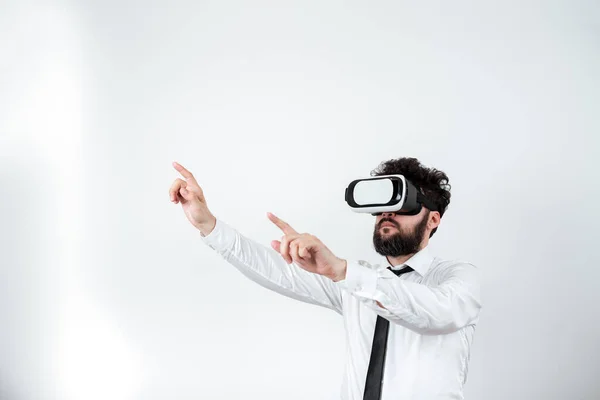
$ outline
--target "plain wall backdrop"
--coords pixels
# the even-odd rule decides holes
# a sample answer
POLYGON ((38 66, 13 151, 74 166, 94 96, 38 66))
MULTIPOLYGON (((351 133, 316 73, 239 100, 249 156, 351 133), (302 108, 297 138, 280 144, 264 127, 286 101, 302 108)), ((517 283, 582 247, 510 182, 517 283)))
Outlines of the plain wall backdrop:
POLYGON ((9 400, 334 399, 341 383, 345 344, 342 318, 329 310, 283 297, 250 281, 204 244, 180 208, 169 201, 168 188, 179 175, 170 164, 176 160, 195 174, 215 215, 264 246, 283 235, 265 216, 270 210, 300 231, 317 235, 338 257, 372 260, 373 216, 353 213, 343 200, 345 185, 391 158, 412 156, 449 174, 453 199, 431 244, 438 257, 467 259, 483 269, 483 309, 474 341, 465 396, 467 400, 600 399, 600 328, 598 230, 600 7, 596 1, 508 1, 480 2, 204 1, 170 2, 125 0, 85 2, 0 2, 0 222, 0 398, 9 400))

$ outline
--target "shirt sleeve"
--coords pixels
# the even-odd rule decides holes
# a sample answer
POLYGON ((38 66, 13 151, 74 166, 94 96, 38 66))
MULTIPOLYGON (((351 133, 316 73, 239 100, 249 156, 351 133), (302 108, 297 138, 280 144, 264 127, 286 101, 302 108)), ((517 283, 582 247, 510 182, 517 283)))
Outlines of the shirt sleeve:
POLYGON ((445 334, 454 332, 476 321, 481 308, 479 270, 472 264, 459 261, 445 270, 439 284, 432 287, 402 279, 389 270, 372 268, 364 261, 347 261, 346 278, 335 283, 350 293, 387 320, 423 334, 445 334))
POLYGON ((200 234, 203 241, 243 274, 263 287, 286 296, 303 302, 318 305, 333 310, 342 315, 342 289, 330 279, 321 275, 309 272, 303 269, 294 262, 288 264, 278 252, 243 235, 224 221, 217 219, 216 224, 212 231, 206 236, 200 234))

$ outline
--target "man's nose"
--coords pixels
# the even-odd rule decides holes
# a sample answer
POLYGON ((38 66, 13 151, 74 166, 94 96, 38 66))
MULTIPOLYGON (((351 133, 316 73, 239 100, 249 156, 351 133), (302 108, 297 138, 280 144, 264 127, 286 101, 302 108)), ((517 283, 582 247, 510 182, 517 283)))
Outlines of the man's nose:
POLYGON ((396 213, 394 212, 383 212, 382 215, 384 217, 392 217, 396 215, 396 213))

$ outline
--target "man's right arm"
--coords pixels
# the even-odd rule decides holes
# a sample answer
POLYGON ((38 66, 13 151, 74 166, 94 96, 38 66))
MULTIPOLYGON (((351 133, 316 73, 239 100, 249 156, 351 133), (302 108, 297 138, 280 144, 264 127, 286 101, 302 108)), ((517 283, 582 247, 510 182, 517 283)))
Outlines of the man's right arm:
POLYGON ((342 289, 330 279, 321 275, 309 272, 303 269, 294 262, 288 264, 278 252, 245 236, 223 221, 215 218, 210 226, 200 227, 201 239, 228 262, 253 281, 270 290, 300 301, 329 308, 342 315, 342 289))

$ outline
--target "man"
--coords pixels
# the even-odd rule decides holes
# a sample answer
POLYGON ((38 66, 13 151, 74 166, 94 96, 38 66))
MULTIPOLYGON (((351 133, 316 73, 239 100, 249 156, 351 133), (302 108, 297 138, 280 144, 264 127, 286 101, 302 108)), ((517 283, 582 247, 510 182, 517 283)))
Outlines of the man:
POLYGON ((272 241, 272 250, 246 237, 224 222, 216 218, 209 210, 202 190, 191 173, 179 164, 173 164, 186 180, 176 179, 169 192, 172 202, 181 204, 187 218, 200 232, 203 241, 249 278, 269 289, 294 299, 332 309, 344 317, 348 348, 341 397, 348 400, 445 399, 463 399, 463 388, 467 378, 470 349, 481 306, 478 269, 469 262, 444 260, 432 254, 428 245, 451 199, 447 175, 440 170, 425 168, 416 158, 401 158, 383 162, 371 175, 401 174, 419 189, 437 211, 433 211, 422 205, 417 215, 402 215, 391 212, 380 213, 376 218, 373 236, 374 247, 382 261, 372 265, 362 260, 353 261, 337 257, 314 235, 296 232, 290 225, 268 212, 268 218, 285 233, 280 241, 272 241))

